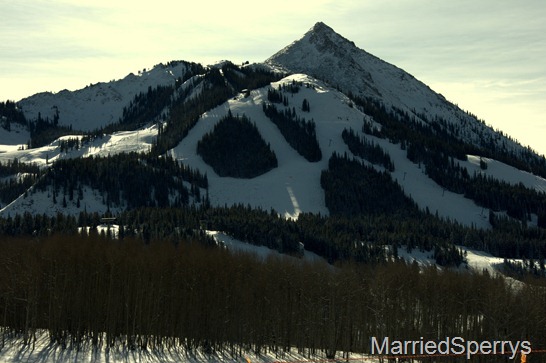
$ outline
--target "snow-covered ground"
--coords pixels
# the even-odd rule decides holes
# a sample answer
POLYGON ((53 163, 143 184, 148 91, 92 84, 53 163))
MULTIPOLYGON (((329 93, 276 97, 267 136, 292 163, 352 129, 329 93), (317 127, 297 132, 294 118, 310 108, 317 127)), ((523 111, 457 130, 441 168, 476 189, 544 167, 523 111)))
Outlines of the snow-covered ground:
POLYGON ((433 214, 437 213, 440 217, 461 223, 467 226, 474 226, 480 228, 490 228, 488 217, 488 210, 481 207, 471 200, 466 198, 461 194, 454 193, 443 188, 425 174, 425 168, 418 165, 410 161, 406 156, 406 151, 401 148, 399 144, 394 144, 390 143, 386 140, 376 138, 366 135, 388 152, 395 165, 395 171, 391 173, 392 177, 401 185, 406 195, 410 196, 419 206, 423 210, 427 209, 433 214))
POLYGON ((42 147, 27 149, 25 144, 21 145, 17 143, 13 145, 8 143, 13 134, 4 135, 0 134, 0 162, 5 163, 10 160, 17 159, 21 162, 30 163, 34 163, 40 166, 46 166, 58 159, 94 156, 105 156, 131 152, 148 152, 157 136, 157 124, 146 126, 138 130, 132 131, 120 131, 94 140, 88 143, 84 143, 79 149, 71 149, 65 152, 61 152, 60 147, 61 141, 71 139, 81 139, 82 135, 67 135, 59 138, 48 145, 42 147))
MULTIPOLYGON (((107 236, 109 235, 109 233, 112 238, 118 238, 119 234, 119 225, 115 224, 101 223, 103 224, 97 225, 96 230, 98 234, 103 234, 107 236)), ((90 232, 90 227, 79 227, 77 231, 81 233, 83 230, 85 228, 85 231, 88 235, 90 232)))
MULTIPOLYGON (((458 267, 461 269, 467 269, 474 272, 479 273, 486 271, 492 275, 496 275, 501 273, 500 269, 504 261, 504 258, 495 257, 488 253, 462 246, 456 246, 465 255, 466 263, 458 267)), ((398 257, 409 263, 416 263, 422 267, 427 267, 432 266, 441 267, 436 264, 433 251, 422 251, 417 248, 412 249, 410 253, 405 246, 398 248, 398 257)), ((511 259, 511 261, 520 262, 522 260, 511 259)))
POLYGON ((513 167, 493 159, 487 158, 481 158, 478 156, 472 155, 468 155, 468 160, 464 162, 462 161, 458 161, 459 165, 464 166, 472 176, 474 173, 481 174, 515 185, 522 183, 525 187, 546 193, 546 179, 532 174, 528 172, 521 171, 513 167), (482 170, 480 166, 480 158, 487 166, 486 170, 482 170))
MULTIPOLYGON (((294 80, 313 83, 318 86, 316 91, 303 87, 298 94, 289 99, 290 107, 295 107, 300 116, 304 117, 308 120, 314 118, 317 125, 317 137, 323 153, 323 159, 315 163, 310 163, 295 151, 287 142, 278 129, 263 113, 262 105, 267 99, 267 87, 252 91, 249 97, 239 97, 204 114, 200 121, 180 144, 171 151, 173 156, 188 165, 207 173, 209 184, 209 197, 213 205, 242 203, 266 209, 272 208, 286 217, 295 217, 301 212, 311 212, 328 214, 320 182, 320 173, 327 168, 328 159, 333 151, 343 152, 348 150, 341 138, 343 128, 361 121, 363 114, 341 102, 347 98, 339 93, 332 92, 319 83, 304 75, 295 75, 280 81, 287 82, 294 80), (206 133, 211 131, 219 120, 230 110, 235 115, 246 115, 255 123, 262 136, 275 153, 278 161, 278 167, 262 175, 252 179, 241 179, 218 176, 210 166, 206 164, 196 152, 198 142, 206 133), (311 104, 311 114, 298 112, 306 96, 311 104)), ((272 87, 278 87, 275 82, 272 87)))
MULTIPOLYGON (((0 210, 0 215, 4 216, 20 214, 21 215, 26 212, 37 215, 43 215, 54 216, 60 213, 70 215, 77 215, 81 212, 86 211, 90 213, 96 212, 100 214, 106 213, 109 209, 105 203, 103 197, 99 191, 86 187, 82 188, 82 198, 78 207, 77 195, 71 200, 67 197, 63 196, 62 192, 57 194, 56 201, 54 204, 52 195, 53 191, 50 186, 44 191, 37 191, 32 186, 27 193, 20 196, 15 200, 1 209, 0 210), (66 206, 63 205, 63 197, 66 206)), ((122 210, 117 207, 111 207, 109 211, 115 214, 122 210)))
MULTIPOLYGON (((217 231, 206 231, 206 233, 214 238, 216 242, 220 244, 229 250, 236 252, 249 253, 262 259, 266 259, 271 256, 283 257, 287 257, 287 255, 282 254, 275 250, 262 246, 258 246, 241 241, 232 237, 225 233, 217 231)), ((325 262, 324 258, 310 251, 304 250, 302 260, 308 262, 323 261, 325 262)))
MULTIPOLYGON (((99 348, 85 348, 80 350, 70 347, 63 349, 59 346, 49 344, 49 339, 46 332, 38 332, 36 345, 23 345, 22 339, 9 340, 0 352, 0 361, 18 363, 152 363, 168 363, 172 362, 183 363, 273 363, 323 362, 327 360, 325 355, 319 352, 311 356, 300 354, 295 349, 290 352, 266 353, 258 356, 251 351, 243 352, 241 356, 234 356, 226 352, 207 354, 200 350, 196 350, 192 353, 187 353, 181 348, 165 349, 160 351, 152 350, 147 351, 131 350, 117 346, 107 351, 105 347, 99 348)), ((359 362, 376 363, 378 359, 365 355, 354 353, 350 354, 351 361, 359 362)), ((341 360, 341 353, 337 353, 340 360, 341 360)))

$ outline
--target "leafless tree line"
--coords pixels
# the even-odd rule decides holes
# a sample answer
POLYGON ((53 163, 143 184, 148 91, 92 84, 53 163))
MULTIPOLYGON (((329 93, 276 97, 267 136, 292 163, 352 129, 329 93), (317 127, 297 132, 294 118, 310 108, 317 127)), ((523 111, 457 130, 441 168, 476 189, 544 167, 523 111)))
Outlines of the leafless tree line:
POLYGON ((503 279, 487 275, 425 269, 399 262, 371 265, 346 264, 334 266, 323 263, 306 263, 294 258, 271 258, 263 260, 251 255, 233 253, 217 248, 203 247, 198 241, 186 241, 177 245, 167 242, 145 244, 138 240, 112 241, 100 236, 55 235, 39 239, 3 239, 0 243, 0 324, 2 342, 16 334, 25 336, 28 344, 34 342, 36 330, 46 329, 53 344, 68 346, 96 345, 109 347, 120 344, 130 349, 168 349, 181 346, 187 350, 224 351, 234 354, 251 351, 258 354, 268 351, 281 352, 293 347, 309 354, 322 352, 331 357, 337 352, 370 352, 370 336, 404 340, 435 339, 457 336, 478 340, 530 340, 538 350, 546 334, 546 289, 535 284, 514 288, 503 279))

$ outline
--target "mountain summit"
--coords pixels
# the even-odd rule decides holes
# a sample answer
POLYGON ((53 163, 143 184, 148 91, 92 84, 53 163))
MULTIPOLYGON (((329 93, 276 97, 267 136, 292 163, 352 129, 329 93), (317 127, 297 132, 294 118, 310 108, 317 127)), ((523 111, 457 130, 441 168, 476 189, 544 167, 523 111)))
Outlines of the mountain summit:
POLYGON ((329 52, 339 57, 345 57, 350 56, 350 49, 357 46, 351 41, 336 33, 333 29, 322 22, 317 22, 306 35, 308 34, 310 39, 311 44, 315 44, 318 50, 324 53, 329 52))
MULTIPOLYGON (((337 33, 324 23, 318 22, 300 39, 294 42, 267 59, 265 63, 275 68, 279 68, 291 73, 304 73, 326 82, 353 98, 368 99, 383 105, 388 109, 393 107, 412 116, 417 120, 426 124, 439 119, 459 130, 459 137, 472 144, 480 147, 493 142, 499 136, 474 117, 465 112, 407 72, 359 48, 352 42, 337 33)), ((509 149, 520 149, 511 140, 505 139, 505 143, 509 149)))
MULTIPOLYGON (((289 45, 266 60, 267 64, 281 68, 293 73, 304 73, 325 81, 345 92, 364 98, 372 98, 386 104, 421 113, 430 113, 431 108, 445 108, 446 102, 444 98, 403 70, 357 47, 354 42, 350 41, 337 33, 331 28, 322 22, 318 22, 300 39, 289 45)), ((438 115, 446 112, 437 110, 438 115)))
POLYGON ((372 56, 357 48, 355 44, 337 33, 331 28, 322 22, 318 22, 299 40, 292 43, 266 60, 267 64, 280 67, 295 73, 305 73, 326 81, 335 86, 340 84, 347 85, 356 79, 357 83, 344 91, 358 92, 357 89, 366 89, 368 94, 377 97, 382 95, 374 88, 372 76, 359 60, 364 52, 368 56, 372 56))

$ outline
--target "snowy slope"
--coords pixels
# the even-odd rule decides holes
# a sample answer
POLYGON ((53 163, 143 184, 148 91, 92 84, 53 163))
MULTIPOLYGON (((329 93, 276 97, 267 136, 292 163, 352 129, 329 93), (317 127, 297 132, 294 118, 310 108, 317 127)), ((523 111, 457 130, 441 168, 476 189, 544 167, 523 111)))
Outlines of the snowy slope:
MULTIPOLYGON (((362 121, 363 114, 346 105, 347 98, 339 93, 333 92, 323 84, 304 75, 295 75, 280 81, 289 83, 293 80, 313 83, 317 87, 316 91, 303 87, 299 93, 289 100, 291 106, 299 108, 305 96, 311 103, 312 113, 300 114, 307 119, 314 118, 317 123, 317 136, 324 158, 318 163, 310 163, 297 153, 286 141, 278 129, 263 113, 262 104, 267 98, 267 87, 253 91, 248 98, 240 97, 204 114, 201 120, 181 143, 171 151, 174 156, 186 164, 207 173, 209 184, 209 196, 212 204, 219 205, 241 203, 267 209, 271 208, 288 217, 296 217, 301 211, 328 214, 320 181, 320 172, 327 168, 328 159, 333 151, 344 152, 348 150, 341 138, 343 128, 362 121), (227 112, 229 108, 235 116, 245 114, 255 123, 265 141, 270 144, 277 157, 278 167, 262 175, 252 179, 238 179, 218 176, 196 153, 197 143, 227 112)), ((276 88, 278 83, 271 84, 276 88)))
POLYGON ((488 169, 482 170, 480 167, 480 157, 473 155, 468 155, 468 161, 458 161, 459 165, 464 166, 472 176, 474 173, 481 174, 515 185, 521 183, 526 187, 538 191, 546 193, 546 179, 540 177, 527 172, 521 171, 511 166, 493 159, 487 158, 481 158, 482 161, 486 163, 488 169))
POLYGON ((425 174, 425 169, 407 159, 406 152, 397 144, 392 144, 383 139, 379 139, 366 135, 367 138, 372 139, 384 149, 388 152, 395 165, 396 170, 390 174, 402 187, 406 195, 410 196, 419 206, 423 211, 427 209, 433 214, 437 213, 441 217, 459 222, 464 225, 471 226, 473 225, 480 228, 489 228, 488 211, 474 203, 474 201, 466 198, 462 195, 446 190, 425 174))
POLYGON ((394 106, 413 115, 418 119, 420 114, 426 114, 429 121, 439 117, 453 124, 460 126, 460 137, 476 145, 493 139, 499 146, 502 141, 509 148, 520 150, 521 146, 498 134, 475 118, 464 112, 405 71, 374 56, 359 48, 353 43, 340 35, 320 21, 301 38, 270 57, 265 63, 274 68, 296 73, 304 73, 325 81, 334 87, 338 87, 345 93, 350 92, 362 98, 370 97, 388 106, 394 106))
MULTIPOLYGON (((60 141, 72 138, 82 138, 78 135, 71 135, 62 137, 48 145, 40 148, 20 150, 20 146, 0 145, 0 162, 5 163, 10 160, 16 159, 22 162, 35 163, 42 167, 46 167, 51 163, 59 159, 74 158, 94 156, 106 156, 129 152, 148 152, 157 135, 157 125, 152 125, 139 130, 118 132, 94 140, 78 149, 72 149, 66 152, 60 152, 60 141)), ((58 212, 75 215, 82 211, 104 213, 108 210, 102 196, 98 191, 87 188, 83 188, 83 198, 80 202, 80 208, 76 204, 76 200, 67 202, 67 207, 63 207, 62 200, 62 195, 58 197, 57 203, 53 203, 51 190, 39 191, 31 188, 26 196, 22 195, 7 206, 0 206, 0 215, 13 215, 28 212, 35 214, 43 214, 55 216, 58 212)), ((109 208, 115 213, 122 210, 118 208, 109 208)))
POLYGON ((10 150, 17 149, 22 145, 26 145, 30 138, 30 134, 26 128, 19 124, 13 122, 10 132, 0 126, 0 153, 10 150))
MULTIPOLYGON (((327 169, 327 162, 334 151, 341 154, 350 152, 340 136, 344 128, 351 128, 382 147, 389 154, 395 165, 395 171, 390 174, 420 207, 447 219, 455 220, 465 225, 473 225, 480 228, 489 228, 488 211, 461 195, 445 190, 428 177, 422 168, 408 160, 402 146, 360 132, 364 120, 370 120, 369 116, 350 106, 350 100, 343 94, 322 82, 303 74, 295 74, 271 85, 275 89, 280 84, 295 81, 312 86, 302 87, 298 93, 289 96, 289 108, 294 107, 298 116, 315 121, 317 137, 323 156, 322 161, 310 163, 296 152, 286 141, 278 129, 263 113, 262 105, 267 99, 267 87, 252 91, 249 97, 239 96, 204 114, 196 125, 177 147, 169 151, 177 160, 208 175, 211 204, 220 206, 240 203, 269 210, 273 209, 287 218, 295 217, 302 212, 328 214, 320 181, 321 172, 327 169), (242 179, 218 176, 210 166, 206 164, 196 152, 198 142, 229 110, 235 115, 247 115, 257 126, 262 136, 276 154, 278 161, 278 167, 256 178, 242 179), (310 102, 311 112, 302 112, 301 107, 304 98, 310 102)), ((66 136, 44 147, 30 150, 18 150, 16 146, 0 146, 0 162, 16 159, 26 162, 35 162, 43 166, 59 158, 70 158, 113 154, 132 151, 145 152, 149 150, 157 134, 157 127, 153 125, 136 131, 118 132, 95 140, 79 149, 60 153, 59 140, 77 136, 66 136)), ((514 183, 521 182, 538 190, 546 190, 545 180, 493 160, 487 159, 489 168, 485 172, 499 179, 514 183)), ((38 213, 57 210, 59 206, 52 206, 50 200, 36 193, 31 195, 34 200, 30 209, 31 201, 21 198, 4 209, 3 213, 23 212, 25 208, 38 213)), ((479 160, 471 156, 467 162, 460 162, 471 171, 479 169, 479 160)), ((104 205, 89 203, 96 206, 97 211, 104 209, 104 205)))
POLYGON ((44 191, 38 191, 31 187, 28 193, 22 195, 14 201, 0 210, 0 215, 5 216, 13 216, 17 214, 31 213, 32 214, 54 216, 60 213, 67 215, 77 215, 81 212, 86 211, 90 213, 96 212, 100 214, 104 214, 109 210, 115 214, 119 213, 122 209, 114 207, 108 208, 101 193, 88 187, 83 187, 83 197, 78 208, 77 203, 77 196, 71 201, 65 196, 66 208, 63 204, 63 193, 58 193, 56 202, 54 204, 52 195, 53 191, 51 186, 44 191))
POLYGON ((188 70, 187 65, 183 62, 175 62, 170 65, 159 64, 147 71, 140 72, 137 76, 132 73, 119 80, 91 85, 83 89, 72 91, 64 90, 57 93, 46 92, 37 94, 17 102, 22 109, 25 116, 28 120, 36 120, 40 112, 42 118, 48 118, 52 120, 57 109, 59 113, 59 125, 72 126, 73 130, 90 131, 118 121, 123 113, 123 108, 128 105, 138 93, 147 91, 149 87, 153 88, 162 85, 173 85, 178 77, 183 77, 188 70))
POLYGON ((60 147, 60 141, 77 138, 81 139, 82 135, 70 135, 64 136, 43 147, 28 149, 21 149, 21 146, 27 145, 6 145, 0 144, 0 162, 5 163, 9 160, 17 159, 22 162, 29 163, 35 163, 41 166, 46 166, 58 159, 94 156, 105 156, 128 152, 148 152, 157 136, 157 125, 150 125, 134 131, 120 131, 94 140, 89 143, 84 143, 80 149, 72 149, 66 152, 61 152, 60 147))
MULTIPOLYGON (((298 116, 315 120, 317 137, 323 156, 322 161, 310 163, 297 153, 286 141, 277 128, 263 113, 262 103, 267 100, 267 87, 252 91, 248 98, 238 97, 203 115, 201 120, 181 143, 170 152, 174 157, 186 164, 207 173, 209 182, 209 196, 212 204, 221 206, 242 203, 266 209, 272 208, 286 217, 296 217, 301 212, 328 214, 320 181, 320 173, 327 168, 328 161, 333 152, 341 154, 350 152, 341 137, 342 130, 349 127, 358 132, 362 126, 363 119, 369 117, 356 109, 349 106, 349 98, 321 82, 306 75, 296 74, 271 85, 275 88, 281 83, 290 83, 294 80, 315 86, 310 88, 302 87, 300 91, 289 99, 290 107, 295 107, 298 116), (276 154, 278 161, 278 167, 258 177, 251 179, 239 179, 219 176, 196 153, 197 143, 227 112, 230 108, 233 114, 245 115, 255 122, 262 136, 276 154), (302 112, 300 108, 304 97, 310 102, 311 112, 302 112)), ((412 197, 423 210, 427 208, 443 217, 458 221, 462 224, 488 228, 487 212, 470 200, 460 195, 446 191, 425 175, 423 170, 406 158, 406 154, 399 145, 392 144, 387 141, 361 134, 363 136, 373 140, 386 150, 394 161, 396 170, 392 175, 402 186, 406 194, 412 197)))
MULTIPOLYGON (((459 266, 459 270, 464 271, 468 271, 480 274, 486 272, 492 276, 503 276, 507 282, 513 286, 518 287, 524 286, 522 282, 503 274, 502 270, 504 263, 504 258, 495 257, 486 252, 477 250, 462 246, 456 246, 465 255, 465 263, 459 266)), ((404 245, 398 249, 398 257, 409 263, 416 263, 421 267, 435 267, 441 270, 445 268, 438 265, 433 257, 433 251, 421 251, 414 248, 410 253, 404 245)), ((510 259, 511 262, 522 263, 523 259, 510 259)))
MULTIPOLYGON (((234 238, 222 232, 216 231, 206 231, 207 234, 214 238, 216 242, 231 251, 237 253, 246 253, 251 254, 265 261, 269 257, 273 257, 292 258, 296 259, 297 257, 290 256, 269 248, 263 246, 259 246, 244 242, 234 238)), ((301 260, 308 262, 316 262, 318 261, 326 263, 326 260, 322 257, 305 249, 301 260)))

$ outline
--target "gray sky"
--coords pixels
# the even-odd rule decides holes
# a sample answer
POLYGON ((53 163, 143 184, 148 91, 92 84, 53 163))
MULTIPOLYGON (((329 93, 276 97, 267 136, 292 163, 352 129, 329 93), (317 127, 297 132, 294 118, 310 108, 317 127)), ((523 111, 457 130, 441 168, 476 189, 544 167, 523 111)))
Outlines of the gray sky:
POLYGON ((237 63, 248 60, 254 62, 262 61, 300 37, 318 21, 322 21, 363 49, 407 71, 453 102, 540 153, 546 154, 546 5, 543 0, 463 0, 451 1, 429 0, 305 0, 301 1, 276 0, 271 2, 210 0, 192 1, 191 6, 182 1, 49 0, 0 0, 0 100, 17 100, 41 91, 74 90, 96 82, 122 78, 129 73, 163 62, 179 59, 207 64, 224 58, 237 63))

